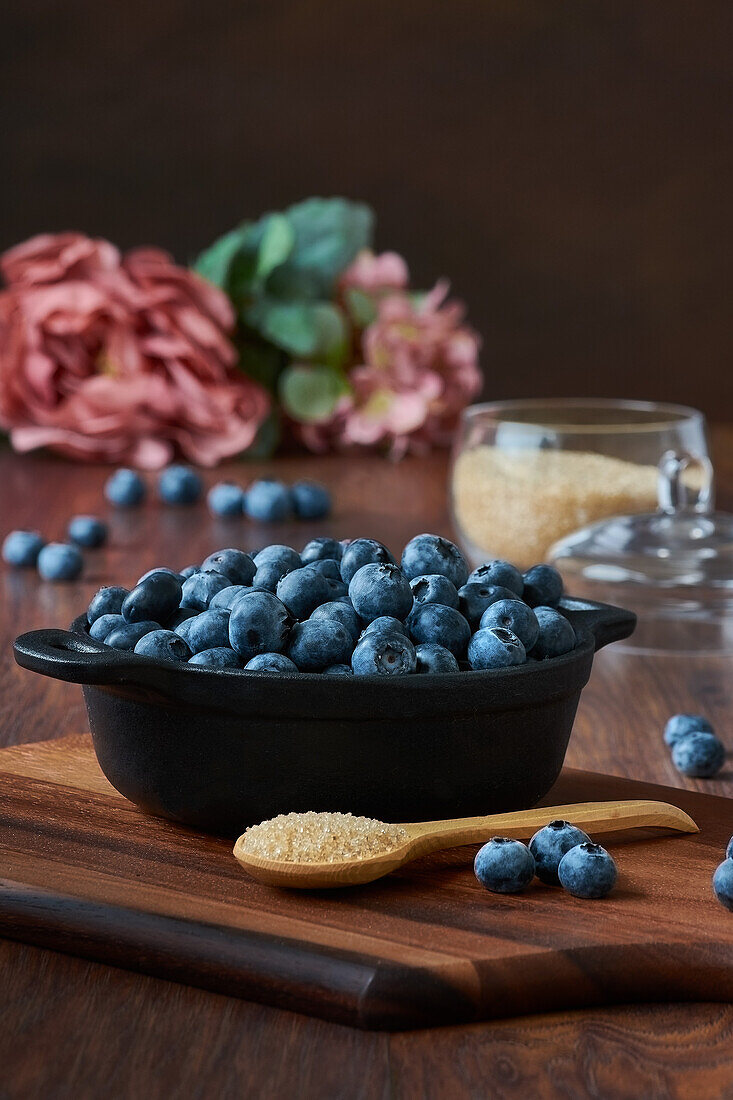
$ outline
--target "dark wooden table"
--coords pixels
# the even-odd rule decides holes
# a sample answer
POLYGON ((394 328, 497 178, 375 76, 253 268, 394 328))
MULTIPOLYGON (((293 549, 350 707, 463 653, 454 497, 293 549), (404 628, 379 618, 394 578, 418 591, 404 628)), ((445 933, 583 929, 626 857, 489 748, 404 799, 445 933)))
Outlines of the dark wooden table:
MULTIPOLYGON (((733 1088, 733 1007, 719 1004, 679 1004, 609 1008, 394 1035, 365 1033, 0 940, 0 1096, 13 1099, 42 1096, 188 1097, 617 1097, 718 1096, 733 1088)), ((82 468, 44 456, 19 457, 0 452, 0 535, 12 527, 40 527, 49 538, 61 538, 69 515, 87 511, 110 516, 110 547, 88 554, 83 580, 72 585, 44 585, 33 573, 0 573, 0 745, 48 739, 87 728, 79 688, 34 676, 15 667, 8 648, 16 632, 42 626, 67 625, 101 583, 131 583, 145 569, 162 563, 181 567, 224 545, 258 546, 272 540, 300 544, 325 529, 322 524, 283 524, 270 527, 210 519, 203 505, 185 510, 149 505, 135 513, 108 513, 100 490, 109 471, 101 467, 82 468)), ((731 658, 634 657, 610 650, 600 655, 582 702, 568 756, 569 765, 733 796, 733 768, 712 782, 686 780, 673 769, 660 735, 665 718, 676 710, 703 709, 716 721, 722 737, 733 748, 731 658)), ((446 460, 436 456, 399 465, 367 459, 289 457, 257 468, 235 463, 206 476, 209 483, 224 477, 245 480, 257 473, 318 477, 333 487, 337 510, 326 528, 340 537, 377 536, 395 549, 421 530, 450 531, 446 505, 446 460)), ((733 508, 733 430, 721 427, 712 433, 721 507, 733 508)))

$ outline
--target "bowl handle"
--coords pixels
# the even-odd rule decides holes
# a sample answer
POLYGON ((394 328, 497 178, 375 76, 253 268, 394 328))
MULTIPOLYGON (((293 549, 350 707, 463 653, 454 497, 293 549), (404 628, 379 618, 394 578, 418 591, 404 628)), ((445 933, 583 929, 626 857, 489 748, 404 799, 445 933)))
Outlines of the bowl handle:
POLYGON ((577 599, 564 598, 558 606, 578 634, 586 630, 594 636, 596 651, 610 643, 630 636, 636 627, 637 617, 633 612, 610 605, 577 599))
POLYGON ((22 667, 53 678, 73 683, 102 685, 124 681, 140 681, 145 662, 137 660, 129 652, 116 650, 86 636, 59 629, 48 628, 24 633, 15 640, 13 648, 16 662, 22 667))

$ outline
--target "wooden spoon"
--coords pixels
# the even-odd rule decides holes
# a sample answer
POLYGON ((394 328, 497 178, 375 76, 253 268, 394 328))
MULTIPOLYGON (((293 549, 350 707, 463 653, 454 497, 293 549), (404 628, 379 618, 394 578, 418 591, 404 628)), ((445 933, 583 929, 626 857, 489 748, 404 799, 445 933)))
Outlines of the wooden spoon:
POLYGON ((263 884, 299 889, 316 889, 342 887, 371 882, 426 854, 461 845, 483 843, 495 835, 518 839, 529 838, 536 830, 557 819, 564 819, 593 833, 615 832, 631 828, 663 827, 684 833, 699 832, 696 823, 681 809, 663 802, 640 800, 628 800, 552 806, 480 817, 402 824, 409 839, 393 850, 361 859, 351 859, 345 862, 305 863, 267 860, 244 851, 244 834, 238 838, 232 852, 243 868, 254 878, 263 884))

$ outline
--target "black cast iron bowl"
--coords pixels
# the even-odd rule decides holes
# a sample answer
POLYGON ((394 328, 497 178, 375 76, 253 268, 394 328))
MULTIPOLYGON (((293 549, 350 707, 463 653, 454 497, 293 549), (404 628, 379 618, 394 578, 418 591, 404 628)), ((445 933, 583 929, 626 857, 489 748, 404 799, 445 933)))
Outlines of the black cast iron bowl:
POLYGON ((636 617, 630 612, 598 603, 568 599, 559 606, 576 630, 579 645, 565 656, 508 669, 405 677, 328 678, 311 674, 283 675, 210 670, 148 658, 109 648, 89 637, 85 616, 75 620, 70 631, 48 629, 22 634, 13 645, 19 665, 57 679, 82 684, 95 750, 102 771, 117 790, 146 811, 207 831, 234 836, 247 826, 286 812, 313 810, 347 811, 395 823, 469 816, 532 807, 550 790, 561 770, 582 687, 588 682, 594 651, 633 632, 636 617))

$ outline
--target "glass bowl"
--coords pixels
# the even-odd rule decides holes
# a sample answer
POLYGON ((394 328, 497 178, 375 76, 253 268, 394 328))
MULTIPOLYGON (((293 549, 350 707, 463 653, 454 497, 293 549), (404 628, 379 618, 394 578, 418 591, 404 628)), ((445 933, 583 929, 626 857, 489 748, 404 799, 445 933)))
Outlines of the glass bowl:
POLYGON ((551 546, 566 536, 608 517, 655 512, 670 488, 659 472, 665 454, 685 454, 688 459, 677 489, 693 496, 695 510, 710 510, 713 502, 712 478, 704 414, 684 406, 635 401, 570 399, 530 399, 473 405, 464 411, 454 445, 450 485, 452 519, 465 552, 474 566, 492 557, 503 557, 524 568, 549 558, 551 546))

